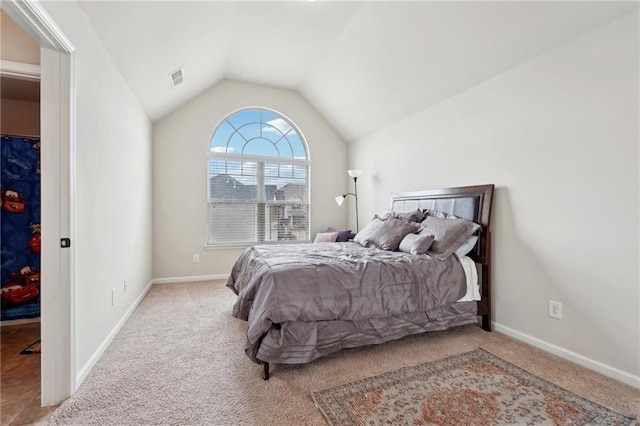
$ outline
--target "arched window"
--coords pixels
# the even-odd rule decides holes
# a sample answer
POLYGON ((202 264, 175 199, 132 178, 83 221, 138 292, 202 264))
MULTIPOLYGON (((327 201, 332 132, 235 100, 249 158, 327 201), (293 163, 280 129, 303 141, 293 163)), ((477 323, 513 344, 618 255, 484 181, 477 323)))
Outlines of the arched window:
POLYGON ((227 116, 217 127, 210 142, 208 158, 208 245, 252 244, 266 242, 309 241, 309 157, 304 139, 293 123, 277 113, 264 109, 251 108, 238 111, 227 116))

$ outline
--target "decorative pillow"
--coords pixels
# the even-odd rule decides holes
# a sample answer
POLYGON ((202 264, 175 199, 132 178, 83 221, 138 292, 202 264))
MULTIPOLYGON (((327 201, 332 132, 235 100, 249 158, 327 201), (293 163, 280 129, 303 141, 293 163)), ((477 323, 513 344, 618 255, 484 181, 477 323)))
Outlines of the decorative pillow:
POLYGON ((445 219, 454 218, 454 219, 459 217, 452 214, 447 213, 439 211, 429 209, 425 209, 424 212, 426 216, 433 216, 439 218, 445 219))
POLYGON ((406 213, 395 213, 395 216, 410 222, 421 222, 426 216, 427 215, 420 210, 417 209, 413 211, 406 213))
POLYGON ((366 247, 372 245, 371 241, 373 236, 379 227, 381 227, 384 222, 385 221, 378 216, 376 214, 373 219, 361 230, 358 232, 354 238, 354 242, 366 247))
POLYGON ((474 247, 479 237, 475 235, 473 235, 467 239, 455 252, 455 253, 458 257, 462 257, 467 255, 474 247))
POLYGON ((451 218, 443 219, 432 216, 427 216, 421 224, 423 228, 423 233, 434 235, 434 241, 429 250, 428 254, 438 259, 442 260, 447 258, 453 253, 473 234, 481 227, 478 224, 461 218, 451 218))
POLYGON ((328 228, 327 228, 326 232, 338 232, 338 237, 336 238, 336 242, 347 242, 351 233, 351 230, 337 230, 330 227, 328 228))
POLYGON ((327 232, 323 233, 317 233, 315 239, 314 238, 314 243, 328 242, 336 242, 336 240, 339 234, 338 232, 327 232))
POLYGON ((391 251, 397 250, 400 243, 406 235, 420 230, 420 226, 418 224, 410 222, 394 217, 388 217, 375 232, 371 240, 372 244, 381 249, 391 251))
POLYGON ((399 246, 399 250, 403 252, 419 255, 426 254, 428 250, 431 246, 434 240, 434 235, 429 235, 415 234, 411 233, 406 235, 401 242, 399 246))

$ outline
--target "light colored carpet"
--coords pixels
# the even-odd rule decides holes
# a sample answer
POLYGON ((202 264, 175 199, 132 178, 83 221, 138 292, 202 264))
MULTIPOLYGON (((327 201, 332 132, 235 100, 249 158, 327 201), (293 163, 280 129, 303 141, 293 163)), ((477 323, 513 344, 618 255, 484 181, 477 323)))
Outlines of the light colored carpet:
POLYGON ((231 316, 231 308, 236 296, 219 281, 155 285, 122 329, 75 395, 62 404, 49 420, 51 424, 96 425, 144 425, 159 424, 194 425, 325 425, 325 420, 311 400, 311 392, 409 366, 443 358, 482 347, 509 362, 581 396, 619 412, 638 416, 640 412, 640 391, 495 332, 488 333, 473 325, 412 337, 381 345, 349 350, 300 366, 272 366, 272 378, 264 382, 260 376, 262 367, 251 362, 243 352, 246 323, 231 316))

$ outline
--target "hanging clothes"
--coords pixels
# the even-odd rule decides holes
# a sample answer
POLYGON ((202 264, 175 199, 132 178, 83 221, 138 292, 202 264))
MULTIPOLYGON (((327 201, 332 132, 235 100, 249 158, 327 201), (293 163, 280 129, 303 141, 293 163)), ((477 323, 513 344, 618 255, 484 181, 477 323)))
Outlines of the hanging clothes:
POLYGON ((40 138, 9 136, 2 135, 0 139, 0 162, 1 166, 0 187, 0 232, 1 284, 0 289, 1 321, 40 317, 40 234, 41 210, 40 149, 40 138))

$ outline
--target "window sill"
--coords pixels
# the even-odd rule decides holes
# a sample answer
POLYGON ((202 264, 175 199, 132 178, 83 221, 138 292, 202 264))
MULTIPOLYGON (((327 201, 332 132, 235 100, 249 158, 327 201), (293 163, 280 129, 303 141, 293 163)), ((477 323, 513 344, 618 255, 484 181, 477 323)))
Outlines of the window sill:
POLYGON ((245 249, 252 246, 261 245, 265 245, 288 244, 286 245, 295 244, 309 244, 313 242, 310 240, 306 240, 304 241, 279 241, 275 242, 253 243, 235 243, 215 245, 205 245, 204 248, 206 250, 222 250, 241 249, 245 249))

